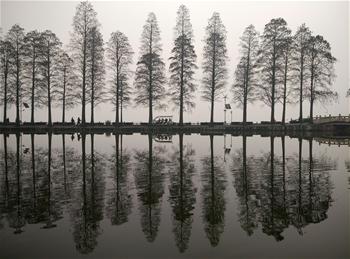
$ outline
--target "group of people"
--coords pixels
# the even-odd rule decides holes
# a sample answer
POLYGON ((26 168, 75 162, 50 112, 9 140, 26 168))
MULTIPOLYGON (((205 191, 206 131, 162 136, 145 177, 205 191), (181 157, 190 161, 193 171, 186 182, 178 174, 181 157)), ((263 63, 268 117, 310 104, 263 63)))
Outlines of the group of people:
MULTIPOLYGON (((81 120, 79 116, 77 120, 77 125, 81 124, 81 120)), ((75 125, 75 121, 73 117, 71 119, 71 123, 75 125)))

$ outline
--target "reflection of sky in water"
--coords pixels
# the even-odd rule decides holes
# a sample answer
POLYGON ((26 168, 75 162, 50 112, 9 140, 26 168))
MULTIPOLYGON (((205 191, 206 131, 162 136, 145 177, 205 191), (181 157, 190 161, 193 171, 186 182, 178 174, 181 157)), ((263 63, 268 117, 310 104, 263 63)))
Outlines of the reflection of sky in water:
MULTIPOLYGON (((48 135, 35 135, 36 165, 36 191, 38 204, 33 203, 31 160, 31 135, 24 135, 22 139, 23 167, 21 176, 22 200, 26 201, 27 211, 33 212, 34 207, 41 213, 37 224, 29 224, 28 218, 21 235, 13 235, 14 229, 9 227, 9 223, 15 225, 18 214, 16 210, 7 215, 2 209, 0 236, 5 249, 1 249, 0 255, 37 257, 54 254, 59 257, 74 257, 83 252, 96 257, 106 256, 161 257, 171 254, 180 256, 179 250, 184 251, 183 255, 191 257, 197 256, 216 257, 232 256, 243 257, 260 255, 283 257, 287 256, 340 258, 347 256, 349 220, 348 177, 346 166, 350 148, 322 145, 313 140, 313 171, 311 175, 313 185, 309 185, 309 141, 302 140, 302 162, 299 164, 299 140, 285 137, 285 190, 282 181, 282 142, 280 137, 274 138, 274 155, 270 153, 271 141, 269 137, 247 137, 246 154, 246 172, 242 166, 242 137, 213 136, 212 148, 209 136, 183 135, 183 147, 182 186, 179 162, 179 135, 172 136, 172 143, 159 143, 152 139, 152 172, 149 171, 150 145, 148 135, 125 135, 117 143, 116 136, 94 135, 93 161, 91 151, 91 135, 86 135, 85 174, 85 186, 83 185, 82 162, 82 138, 78 142, 76 134, 73 142, 70 135, 65 136, 66 160, 66 178, 63 177, 62 136, 56 134, 52 136, 51 188, 47 189, 48 135), (50 218, 57 227, 50 229, 41 229, 48 224, 50 218), (122 142, 123 148, 118 150, 120 160, 116 160, 116 144, 120 146, 122 142), (274 162, 274 177, 271 179, 271 157, 274 162), (286 205, 288 217, 284 216, 285 211, 282 205, 286 205), (284 239, 280 242, 276 242, 280 235, 284 239), (299 178, 299 165, 303 172, 299 178), (224 158, 224 142, 227 150, 224 158), (91 171, 92 162, 95 170, 91 171), (120 168, 116 175, 116 167, 120 168)), ((16 136, 11 134, 7 140, 8 153, 15 159, 16 136)), ((12 168, 8 178, 12 184, 11 197, 16 194, 16 169, 12 168)), ((4 194, 4 169, 1 173, 1 207, 7 206, 4 194)), ((1 163, 4 163, 4 138, 1 134, 1 163)))

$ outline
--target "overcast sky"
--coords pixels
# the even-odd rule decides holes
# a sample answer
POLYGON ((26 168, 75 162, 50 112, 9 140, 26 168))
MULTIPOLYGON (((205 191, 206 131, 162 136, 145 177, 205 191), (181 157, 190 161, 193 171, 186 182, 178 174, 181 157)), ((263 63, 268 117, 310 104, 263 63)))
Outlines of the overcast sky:
MULTIPOLYGON (((173 29, 175 24, 177 10, 180 4, 185 4, 189 8, 193 27, 199 68, 196 74, 198 88, 196 102, 196 108, 190 113, 185 113, 185 120, 195 121, 209 121, 209 104, 201 100, 200 93, 201 64, 204 33, 208 20, 214 11, 219 12, 227 31, 227 44, 229 60, 227 65, 229 73, 227 84, 227 94, 231 96, 230 89, 233 82, 233 75, 239 56, 239 39, 246 25, 253 24, 259 32, 263 31, 264 25, 269 22, 272 18, 283 17, 294 33, 299 25, 306 23, 314 34, 319 34, 323 36, 330 42, 333 54, 338 60, 336 67, 337 77, 333 88, 339 92, 339 102, 328 106, 316 104, 314 115, 349 113, 349 103, 345 96, 346 90, 349 86, 349 5, 347 1, 339 2, 316 2, 286 2, 221 1, 162 1, 92 1, 94 7, 98 14, 98 18, 105 41, 107 42, 112 31, 120 30, 127 35, 135 52, 134 64, 137 60, 142 28, 149 12, 154 12, 158 19, 161 35, 163 50, 163 57, 168 67, 168 60, 174 37, 173 29)), ((72 21, 77 3, 76 1, 1 1, 1 26, 5 33, 13 24, 18 23, 27 31, 35 29, 42 30, 49 29, 56 33, 64 44, 68 44, 72 27, 72 21)), ((270 120, 270 109, 258 102, 248 107, 248 121, 270 120)), ((123 113, 126 121, 147 121, 147 109, 130 107, 123 113)), ((106 103, 97 107, 95 116, 96 120, 103 121, 114 118, 112 107, 106 103)), ((216 103, 215 120, 223 121, 223 101, 216 103)), ((294 105, 287 108, 287 119, 298 117, 298 106, 294 105)), ((173 115, 178 119, 177 112, 170 108, 165 111, 157 111, 154 115, 173 115)), ((242 111, 234 107, 233 112, 233 120, 242 120, 242 111)), ((69 112, 67 118, 80 116, 80 107, 69 112)), ((46 111, 38 111, 37 120, 46 120, 46 111)), ((54 119, 58 121, 61 117, 60 110, 55 110, 54 119)), ((281 120, 281 105, 278 105, 276 119, 281 120)), ((29 110, 23 112, 24 120, 29 119, 29 110)), ((304 105, 305 116, 308 111, 308 104, 306 101, 304 105)), ((231 118, 228 113, 227 120, 231 118)))

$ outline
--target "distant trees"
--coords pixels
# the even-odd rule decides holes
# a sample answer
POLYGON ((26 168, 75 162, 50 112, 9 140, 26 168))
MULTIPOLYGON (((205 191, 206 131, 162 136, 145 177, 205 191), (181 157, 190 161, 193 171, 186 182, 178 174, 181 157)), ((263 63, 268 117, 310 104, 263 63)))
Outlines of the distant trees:
POLYGON ((81 86, 81 96, 80 94, 82 109, 82 124, 85 124, 86 120, 86 106, 88 71, 88 63, 90 52, 89 54, 88 44, 90 37, 91 32, 98 22, 97 19, 97 13, 95 12, 91 3, 87 1, 79 3, 76 9, 75 15, 73 19, 73 32, 71 38, 71 46, 73 54, 73 59, 75 62, 76 69, 79 71, 79 78, 81 86))
POLYGON ((115 107, 115 123, 122 122, 122 105, 129 102, 131 92, 129 83, 130 69, 129 67, 132 62, 132 58, 133 52, 128 39, 121 31, 117 31, 112 33, 110 38, 106 52, 107 54, 109 68, 111 72, 110 88, 107 90, 111 101, 115 107), (119 118, 119 110, 121 115, 119 118))
POLYGON ((264 31, 262 37, 261 48, 260 65, 262 80, 260 90, 261 91, 260 95, 262 99, 265 104, 271 107, 271 123, 275 123, 275 106, 276 102, 280 99, 281 95, 280 87, 281 83, 279 74, 282 69, 283 63, 283 49, 284 43, 286 39, 289 35, 290 31, 287 27, 286 21, 282 18, 278 18, 276 19, 272 19, 269 23, 265 25, 264 31))
POLYGON ((179 106, 179 124, 183 125, 183 113, 185 109, 190 109, 194 107, 193 94, 196 88, 194 82, 194 71, 197 67, 195 63, 197 57, 195 53, 193 42, 193 35, 192 26, 190 20, 189 10, 186 6, 182 5, 178 8, 175 30, 175 38, 174 45, 171 56, 169 59, 171 63, 169 67, 170 74, 170 97, 172 102, 177 106, 179 106))
POLYGON ((136 96, 135 101, 138 105, 148 106, 149 110, 149 116, 148 123, 152 124, 153 118, 153 108, 161 108, 165 105, 161 102, 165 97, 165 90, 164 85, 166 81, 165 76, 165 65, 161 56, 162 49, 160 42, 160 32, 155 14, 154 13, 150 13, 143 28, 143 31, 141 41, 140 55, 136 70, 135 79, 136 96))
POLYGON ((255 100, 257 91, 257 87, 259 82, 257 77, 258 67, 259 43, 259 35, 254 26, 250 25, 245 29, 241 38, 240 47, 240 51, 241 55, 240 60, 235 71, 235 81, 232 88, 233 94, 233 99, 235 103, 243 108, 243 125, 247 124, 246 123, 247 117, 247 103, 255 100))
POLYGON ((97 105, 103 100, 104 96, 104 78, 105 74, 104 61, 104 56, 103 37, 100 31, 98 26, 94 26, 91 30, 88 40, 88 44, 89 54, 87 65, 88 65, 88 70, 89 80, 88 78, 89 86, 89 94, 91 113, 90 111, 91 119, 91 123, 94 123, 94 110, 97 105))
POLYGON ((224 89, 226 81, 227 72, 226 63, 227 59, 226 36, 226 30, 224 26, 218 13, 214 12, 212 16, 209 20, 206 30, 205 43, 203 57, 204 61, 202 66, 204 75, 202 80, 203 96, 202 94, 203 99, 210 102, 211 108, 210 119, 210 123, 214 123, 214 106, 215 100, 217 100, 222 93, 224 89))
POLYGON ((45 87, 45 92, 47 96, 45 103, 48 109, 48 125, 52 125, 52 103, 54 99, 53 90, 57 82, 56 80, 57 72, 57 65, 60 51, 61 43, 57 36, 52 32, 48 30, 45 30, 42 35, 43 44, 42 48, 43 56, 42 64, 43 74, 43 83, 45 87))

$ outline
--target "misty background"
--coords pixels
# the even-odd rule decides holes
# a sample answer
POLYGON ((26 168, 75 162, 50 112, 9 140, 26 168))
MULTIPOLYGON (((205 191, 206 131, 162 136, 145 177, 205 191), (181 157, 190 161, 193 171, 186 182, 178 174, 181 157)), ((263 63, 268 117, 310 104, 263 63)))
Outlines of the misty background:
MULTIPOLYGON (((139 53, 141 35, 145 21, 149 12, 155 12, 161 32, 161 41, 163 48, 162 56, 168 72, 170 52, 173 47, 174 31, 177 9, 183 3, 189 8, 191 21, 193 28, 198 68, 195 75, 197 86, 195 102, 196 106, 191 112, 184 112, 184 121, 196 122, 209 120, 210 110, 210 104, 201 99, 201 90, 203 41, 208 20, 214 11, 219 12, 227 31, 227 45, 229 61, 227 62, 228 76, 226 87, 226 93, 233 109, 233 121, 242 121, 242 110, 232 103, 231 87, 234 81, 234 73, 239 57, 239 41, 244 29, 252 23, 261 34, 265 26, 272 18, 283 17, 294 34, 298 26, 305 22, 314 35, 320 34, 331 44, 332 53, 338 60, 335 66, 336 78, 332 88, 340 94, 337 102, 332 104, 324 104, 316 103, 314 115, 328 115, 349 114, 349 98, 346 98, 346 92, 349 87, 349 4, 346 0, 339 2, 333 1, 294 2, 234 1, 129 1, 91 1, 96 12, 105 43, 109 40, 111 33, 118 30, 126 34, 134 51, 133 62, 131 69, 135 71, 139 53)), ((68 49, 72 27, 72 23, 78 1, 0 1, 2 30, 5 34, 13 24, 17 23, 23 27, 26 32, 36 29, 42 31, 48 29, 53 31, 64 44, 64 48, 68 49)), ((248 121, 270 120, 270 108, 261 102, 256 102, 248 105, 248 121)), ((148 108, 132 105, 123 110, 124 121, 146 121, 148 117, 148 108)), ((114 114, 112 105, 106 102, 99 105, 95 111, 96 121, 113 120, 114 114)), ((174 120, 178 120, 178 111, 170 104, 167 110, 156 110, 153 116, 162 115, 174 115, 174 120)), ((222 99, 215 104, 215 121, 223 121, 224 117, 223 113, 224 101, 222 99)), ((297 118, 299 110, 297 105, 288 105, 286 119, 297 118)), ((67 111, 67 119, 81 117, 81 106, 77 105, 74 109, 67 111)), ((47 112, 45 108, 36 111, 36 121, 47 121, 47 112)), ((61 109, 53 108, 53 122, 61 119, 61 109)), ((282 106, 278 103, 276 107, 276 120, 281 121, 282 106)), ((30 109, 25 109, 23 113, 23 121, 29 121, 30 109)), ((8 115, 13 122, 16 109, 12 105, 8 115)), ((304 117, 308 116, 308 101, 304 101, 304 117)), ((228 112, 226 121, 230 121, 230 113, 228 112)), ((87 109, 87 118, 89 118, 89 109, 87 109)), ((133 77, 129 83, 133 84, 133 77)))

